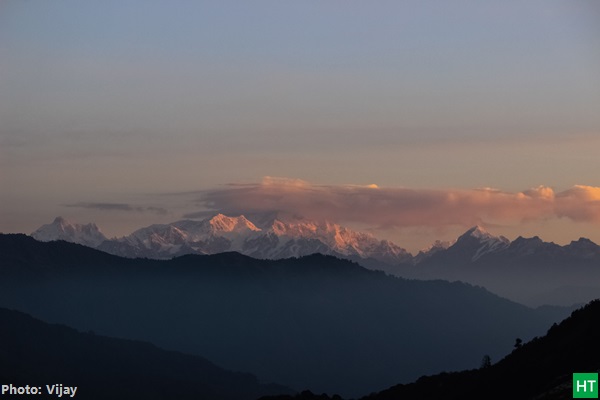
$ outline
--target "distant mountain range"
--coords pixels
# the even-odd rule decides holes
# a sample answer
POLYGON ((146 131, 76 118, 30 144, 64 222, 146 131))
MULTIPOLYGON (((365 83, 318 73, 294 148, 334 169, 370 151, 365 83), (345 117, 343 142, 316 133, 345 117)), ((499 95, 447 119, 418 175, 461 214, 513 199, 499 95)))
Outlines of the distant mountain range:
POLYGON ((459 280, 482 286, 496 293, 522 303, 532 305, 585 303, 600 296, 600 246, 583 237, 564 246, 542 241, 539 237, 527 238, 519 237, 511 242, 504 237, 496 237, 479 227, 475 227, 460 236, 451 246, 434 248, 428 252, 418 254, 415 258, 416 262, 401 264, 395 273, 409 278, 459 280))
POLYGON ((42 241, 61 240, 87 245, 112 254, 130 258, 139 257, 166 259, 187 254, 214 254, 231 251, 262 259, 279 259, 320 253, 353 260, 369 268, 408 278, 458 280, 480 285, 509 298, 530 305, 552 304, 567 305, 586 302, 600 296, 600 247, 588 239, 582 238, 565 246, 544 242, 539 237, 527 238, 519 237, 512 242, 506 238, 494 236, 478 226, 470 229, 453 242, 438 242, 414 256, 399 246, 389 241, 377 239, 368 233, 357 232, 333 223, 311 221, 298 217, 271 215, 252 216, 253 221, 243 215, 232 217, 219 214, 201 221, 183 220, 168 224, 159 224, 140 229, 123 238, 107 239, 95 224, 82 225, 68 222, 60 217, 32 233, 32 237, 42 241))
POLYGON ((201 221, 183 220, 168 224, 157 224, 142 228, 125 237, 114 239, 107 239, 95 224, 83 225, 69 222, 59 216, 50 224, 44 225, 30 235, 36 239, 42 241, 63 240, 96 248, 112 254, 130 258, 139 257, 166 259, 187 254, 214 254, 230 251, 235 251, 252 257, 266 259, 277 259, 302 256, 316 253, 338 256, 351 259, 372 259, 378 262, 393 265, 412 260, 412 256, 405 250, 389 241, 377 239, 368 233, 357 232, 333 223, 311 221, 296 217, 284 217, 272 215, 261 215, 255 224, 242 215, 234 217, 219 214, 201 221))
POLYGON ((460 283, 406 280, 363 268, 356 263, 330 256, 317 255, 277 260, 261 260, 230 252, 213 255, 187 255, 167 260, 133 259, 115 256, 84 246, 63 241, 39 242, 25 235, 0 235, 0 306, 19 310, 53 323, 62 323, 83 331, 93 331, 100 335, 148 341, 166 349, 200 355, 229 370, 251 372, 264 382, 276 382, 293 388, 340 394, 347 397, 357 397, 398 383, 411 381, 424 374, 476 367, 485 353, 497 360, 511 350, 517 336, 525 340, 542 333, 554 322, 563 318, 564 309, 531 309, 499 297, 483 289, 460 283))

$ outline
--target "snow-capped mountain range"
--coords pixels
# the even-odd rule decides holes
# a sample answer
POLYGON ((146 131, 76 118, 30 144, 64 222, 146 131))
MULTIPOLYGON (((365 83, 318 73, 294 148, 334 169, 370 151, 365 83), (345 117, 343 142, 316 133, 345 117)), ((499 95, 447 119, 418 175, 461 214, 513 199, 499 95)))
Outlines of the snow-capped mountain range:
POLYGON ((142 257, 164 259, 186 254, 212 254, 230 251, 236 251, 255 258, 272 259, 295 257, 317 253, 334 255, 355 260, 369 259, 388 264, 396 264, 410 261, 412 257, 406 250, 387 240, 379 240, 369 233, 357 232, 333 223, 309 221, 298 217, 283 217, 261 218, 258 226, 243 215, 231 217, 221 214, 200 221, 192 220, 183 220, 168 224, 157 224, 142 228, 125 237, 113 239, 107 239, 94 224, 83 225, 69 222, 59 216, 53 223, 43 226, 30 235, 40 241, 63 240, 94 247, 112 254, 128 257, 142 257))
POLYGON ((435 242, 427 249, 414 256, 390 241, 377 239, 369 233, 357 232, 334 223, 313 221, 294 216, 271 215, 233 216, 218 214, 203 220, 183 220, 167 224, 157 224, 142 228, 125 237, 107 239, 94 223, 83 225, 69 222, 59 217, 35 231, 31 236, 41 241, 62 240, 86 245, 118 256, 166 259, 187 254, 211 254, 234 251, 256 258, 275 259, 304 256, 316 253, 331 255, 356 261, 368 268, 377 269, 406 278, 459 280, 486 287, 494 292, 527 304, 569 304, 588 301, 600 295, 600 246, 583 237, 564 246, 542 241, 539 237, 527 238, 519 237, 513 241, 501 236, 495 236, 478 226, 472 228, 452 242, 435 242))
POLYGON ((84 225, 70 222, 61 217, 57 217, 52 223, 43 225, 30 235, 38 241, 45 241, 63 240, 69 242, 76 243, 91 247, 97 247, 107 240, 106 236, 102 233, 95 223, 91 223, 84 225))
POLYGON ((576 303, 584 303, 592 299, 600 297, 600 247, 588 239, 582 238, 567 245, 561 246, 551 242, 544 242, 537 236, 530 238, 519 237, 512 241, 504 237, 493 236, 479 227, 474 227, 458 238, 454 243, 447 247, 438 246, 425 253, 419 253, 412 264, 402 264, 395 270, 395 274, 408 278, 458 280, 485 287, 493 292, 522 303, 535 306, 544 304, 569 305, 576 303))
POLYGON ((218 214, 203 220, 182 220, 167 224, 156 224, 140 229, 125 237, 108 239, 94 223, 82 225, 58 217, 50 224, 44 225, 30 235, 40 241, 63 240, 96 248, 118 256, 166 259, 186 254, 213 254, 222 252, 235 251, 255 258, 272 259, 295 257, 317 253, 334 255, 355 260, 368 260, 389 265, 420 266, 425 267, 438 264, 467 266, 473 264, 480 264, 499 259, 522 259, 542 254, 552 258, 571 258, 600 261, 600 247, 588 239, 582 238, 565 246, 542 241, 539 237, 527 238, 519 237, 512 242, 503 236, 494 236, 478 225, 472 228, 452 242, 436 241, 428 248, 413 256, 403 248, 390 241, 377 239, 370 233, 358 232, 328 221, 317 222, 297 217, 270 215, 255 216, 256 224, 244 216, 229 216, 218 214))

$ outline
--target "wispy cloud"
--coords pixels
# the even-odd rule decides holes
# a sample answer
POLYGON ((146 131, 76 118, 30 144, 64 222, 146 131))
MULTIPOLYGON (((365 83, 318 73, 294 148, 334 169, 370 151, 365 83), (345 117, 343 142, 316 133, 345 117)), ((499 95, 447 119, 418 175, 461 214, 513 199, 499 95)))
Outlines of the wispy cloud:
POLYGON ((161 215, 167 214, 167 210, 161 207, 145 206, 137 206, 125 203, 94 203, 78 202, 80 203, 68 204, 63 205, 66 207, 82 208, 89 209, 93 209, 105 211, 115 211, 138 212, 152 212, 161 215))
POLYGON ((561 192, 555 192, 551 187, 541 186, 518 192, 507 192, 492 188, 462 189, 429 189, 387 188, 374 185, 315 185, 305 181, 294 179, 265 177, 261 183, 241 185, 231 185, 226 188, 205 192, 200 200, 207 208, 227 214, 239 214, 257 212, 282 212, 299 214, 308 218, 325 219, 340 222, 357 222, 371 224, 382 228, 419 226, 438 227, 453 225, 471 226, 475 224, 497 224, 527 222, 556 218, 567 218, 574 221, 600 223, 600 187, 578 185, 561 192))

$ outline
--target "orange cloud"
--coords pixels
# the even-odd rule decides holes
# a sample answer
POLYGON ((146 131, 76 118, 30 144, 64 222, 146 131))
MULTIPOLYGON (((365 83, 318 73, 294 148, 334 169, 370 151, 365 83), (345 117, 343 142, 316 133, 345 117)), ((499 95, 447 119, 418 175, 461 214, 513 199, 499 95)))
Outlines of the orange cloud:
POLYGON ((575 221, 583 221, 600 223, 600 187, 596 187, 580 185, 576 185, 569 189, 556 195, 556 214, 560 217, 566 217, 575 221))
POLYGON ((301 215, 307 218, 324 219, 336 222, 359 222, 385 227, 429 226, 434 227, 453 225, 470 226, 483 223, 513 223, 563 217, 578 221, 600 222, 600 188, 578 185, 563 192, 555 193, 551 187, 541 186, 515 193, 486 188, 468 190, 454 189, 443 190, 430 189, 386 188, 375 185, 362 186, 356 185, 315 185, 302 180, 266 177, 260 184, 233 185, 228 188, 206 192, 201 200, 207 207, 228 214, 239 214, 263 212, 281 212, 301 215))

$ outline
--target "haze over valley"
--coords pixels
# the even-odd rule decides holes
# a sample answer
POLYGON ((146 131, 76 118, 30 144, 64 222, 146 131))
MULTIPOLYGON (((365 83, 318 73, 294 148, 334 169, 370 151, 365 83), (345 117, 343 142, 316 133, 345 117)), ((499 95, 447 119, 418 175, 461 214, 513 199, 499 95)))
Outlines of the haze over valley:
POLYGON ((58 392, 82 399, 131 398, 233 400, 296 400, 478 398, 474 390, 495 389, 484 398, 557 399, 570 395, 572 373, 598 371, 597 321, 600 287, 600 2, 592 0, 422 1, 307 0, 303 1, 30 0, 0 2, 0 326, 0 396, 34 396, 58 392))

